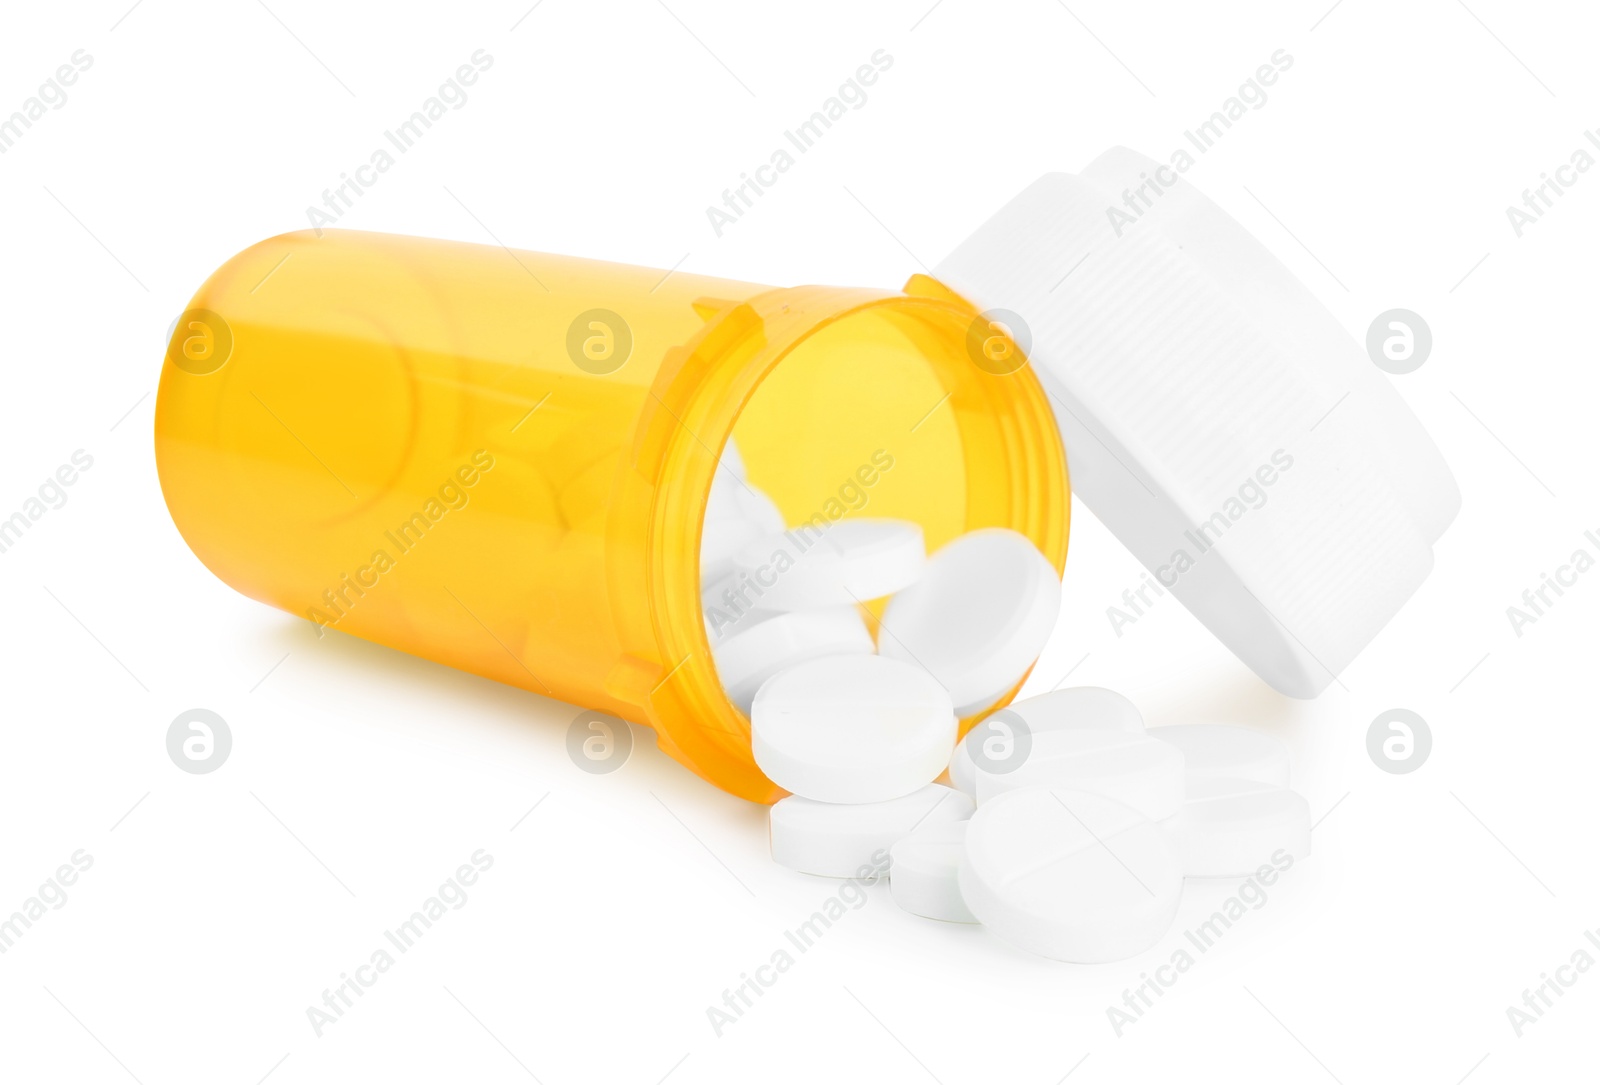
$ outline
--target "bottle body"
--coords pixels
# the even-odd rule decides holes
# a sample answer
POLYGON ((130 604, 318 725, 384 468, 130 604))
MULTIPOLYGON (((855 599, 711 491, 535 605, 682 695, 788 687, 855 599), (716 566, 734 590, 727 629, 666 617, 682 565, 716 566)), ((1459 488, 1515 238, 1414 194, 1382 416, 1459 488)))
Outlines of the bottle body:
POLYGON ((239 591, 317 624, 654 728, 665 750, 719 786, 760 802, 780 796, 749 759, 748 721, 720 695, 700 608, 699 531, 719 453, 735 430, 750 470, 792 523, 825 523, 856 514, 905 516, 923 523, 930 547, 973 527, 1006 526, 1025 532, 1058 567, 1064 558, 1068 499, 1059 439, 1043 394, 1026 368, 997 373, 968 356, 973 309, 927 279, 912 293, 813 287, 785 289, 477 245, 342 231, 282 235, 241 252, 210 277, 179 322, 163 371, 156 412, 156 452, 164 496, 183 537, 210 570, 239 591))

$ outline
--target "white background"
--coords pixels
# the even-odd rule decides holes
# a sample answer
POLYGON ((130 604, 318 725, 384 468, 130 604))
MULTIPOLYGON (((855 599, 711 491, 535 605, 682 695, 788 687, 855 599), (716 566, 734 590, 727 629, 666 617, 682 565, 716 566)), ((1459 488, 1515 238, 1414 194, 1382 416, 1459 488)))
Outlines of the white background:
POLYGON ((0 1078, 19 1081, 616 1081, 1267 1082, 1593 1080, 1600 969, 1587 974, 1518 1039, 1505 1013, 1600 928, 1593 672, 1600 573, 1589 574, 1518 638, 1505 611, 1600 528, 1594 472, 1596 171, 1518 239, 1504 213, 1600 126, 1594 14, 1579 4, 1439 0, 1192 4, 1033 0, 755 5, 694 0, 430 5, 120 2, 11 7, 0 35, 0 116, 17 107, 78 48, 94 58, 67 97, 0 157, 0 284, 7 343, 0 407, 0 516, 16 511, 79 448, 95 463, 0 563, 4 715, 0 776, 0 914, 18 907, 78 848, 94 865, 0 960, 0 1078), (337 634, 318 641, 307 623, 235 595, 192 557, 166 515, 152 460, 151 413, 167 328, 214 266, 257 239, 306 226, 306 212, 478 48, 494 66, 339 225, 508 245, 765 282, 898 286, 1043 171, 1076 169, 1119 142, 1162 158, 1279 48, 1294 66, 1187 176, 1276 251, 1359 338, 1377 312, 1404 305, 1432 324, 1434 356, 1395 383, 1445 451, 1465 495, 1427 585, 1324 697, 1300 704, 1269 691, 1169 597, 1117 638, 1104 613, 1140 570, 1088 513, 1075 515, 1063 617, 1034 682, 1111 685, 1135 698, 1153 725, 1210 719, 1248 723, 1285 737, 1316 817, 1315 851, 1119 1039, 1105 1015, 1231 888, 1192 885, 1172 934, 1144 958, 1090 969, 1026 958, 983 932, 905 916, 879 887, 719 1038, 705 1015, 835 889, 768 862, 763 810, 720 794, 659 754, 644 731, 622 771, 591 777, 566 758, 570 708, 337 634), (719 239, 704 212, 879 48, 895 59, 869 96, 719 239), (495 863, 454 911, 319 1039, 305 1012, 480 847, 495 863), (1419 711, 1433 726, 1433 756, 1413 775, 1381 773, 1364 749, 1368 722, 1394 706, 1419 711), (211 776, 180 773, 165 750, 167 724, 193 706, 219 711, 233 728, 232 757, 211 776))

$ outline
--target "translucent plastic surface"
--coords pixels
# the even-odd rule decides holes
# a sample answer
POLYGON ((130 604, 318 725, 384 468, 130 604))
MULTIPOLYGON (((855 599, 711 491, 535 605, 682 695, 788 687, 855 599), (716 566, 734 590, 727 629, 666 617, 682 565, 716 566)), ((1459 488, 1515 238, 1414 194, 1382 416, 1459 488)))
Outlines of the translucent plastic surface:
POLYGON ((170 511, 185 540, 210 569, 240 592, 326 627, 655 728, 664 750, 717 785, 758 802, 782 796, 751 760, 748 720, 720 691, 700 609, 698 537, 718 453, 735 428, 751 476, 795 525, 858 515, 901 517, 921 523, 931 547, 979 526, 1006 526, 1029 535, 1058 568, 1064 560, 1069 502, 1060 441, 1044 395, 1027 367, 998 375, 975 364, 968 346, 975 310, 931 280, 916 276, 905 292, 817 287, 782 289, 479 245, 353 232, 293 233, 262 242, 228 261, 197 292, 167 351, 154 429, 160 479, 170 511))

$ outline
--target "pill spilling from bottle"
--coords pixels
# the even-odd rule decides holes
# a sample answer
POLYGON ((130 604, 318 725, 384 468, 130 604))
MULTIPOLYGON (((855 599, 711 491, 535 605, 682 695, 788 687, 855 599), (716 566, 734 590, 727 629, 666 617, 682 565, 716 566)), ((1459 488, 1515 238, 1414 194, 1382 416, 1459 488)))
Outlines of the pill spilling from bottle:
POLYGON ((1264 867, 1280 868, 1309 854, 1311 821, 1306 799, 1289 789, 1289 753, 1282 741, 1246 728, 1207 724, 1146 728, 1138 708, 1114 691, 1090 687, 1055 690, 992 713, 958 742, 958 720, 993 707, 1026 676, 1051 634, 1062 590, 1055 569, 1024 535, 996 528, 968 532, 927 554, 920 526, 892 519, 851 518, 818 530, 785 531, 777 506, 750 482, 730 441, 706 512, 701 555, 703 606, 716 669, 729 699, 750 716, 753 757, 766 776, 791 794, 770 807, 771 856, 782 866, 810 875, 847 878, 889 856, 890 895, 906 912, 942 922, 979 923, 1016 948, 1061 961, 1098 964, 1141 954, 1163 938, 1177 913, 1186 878, 1249 877, 1264 867))

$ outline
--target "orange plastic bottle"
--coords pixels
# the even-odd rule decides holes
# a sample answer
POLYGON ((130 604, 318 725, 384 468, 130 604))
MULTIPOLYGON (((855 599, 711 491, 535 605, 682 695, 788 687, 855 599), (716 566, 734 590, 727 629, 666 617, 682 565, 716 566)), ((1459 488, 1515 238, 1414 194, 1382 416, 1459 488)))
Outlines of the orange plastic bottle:
POLYGON ((1060 436, 1044 392, 1010 341, 964 300, 920 274, 901 292, 820 286, 785 289, 494 247, 357 232, 291 233, 255 245, 229 260, 199 289, 170 343, 160 383, 154 432, 159 475, 169 509, 186 542, 216 575, 242 593, 318 624, 653 728, 666 752, 717 786, 759 803, 782 797, 751 759, 748 720, 721 693, 702 616, 698 554, 702 520, 721 449, 734 434, 751 478, 795 524, 862 514, 912 519, 922 524, 930 549, 972 528, 1003 525, 1028 535, 1060 569, 1065 557, 1069 496, 1060 436))

